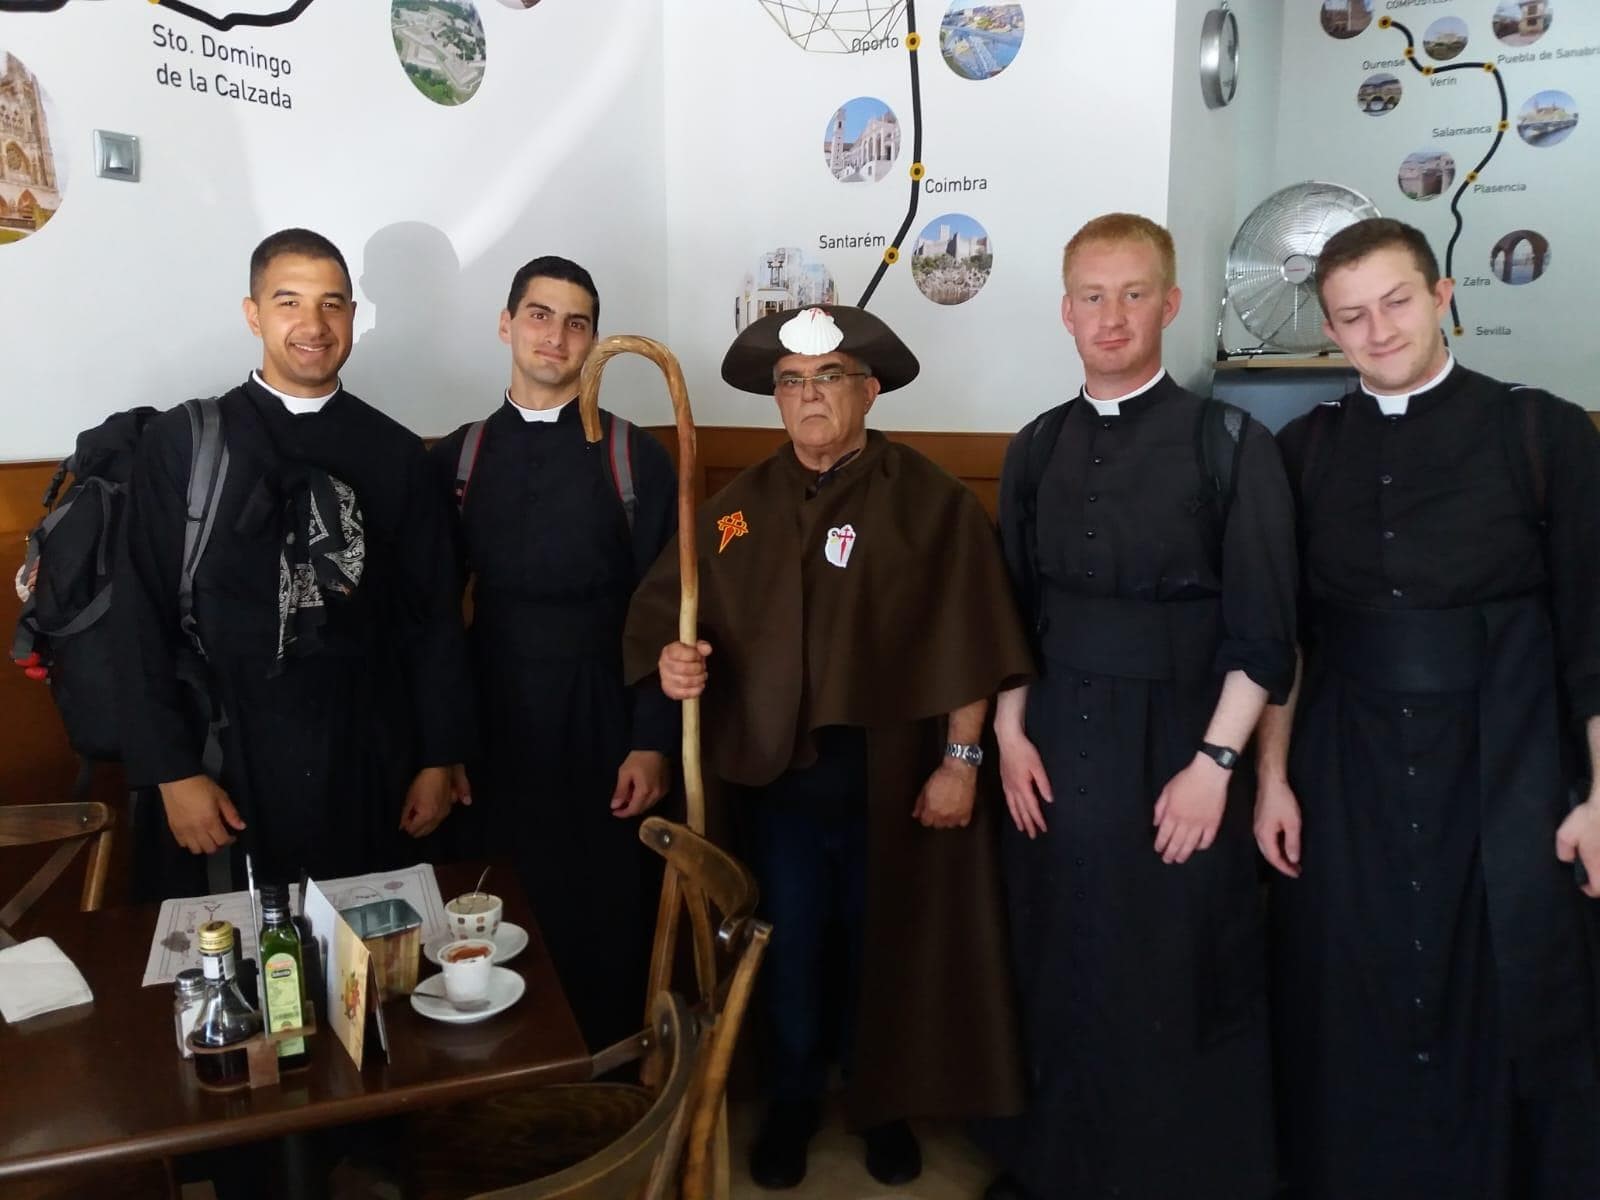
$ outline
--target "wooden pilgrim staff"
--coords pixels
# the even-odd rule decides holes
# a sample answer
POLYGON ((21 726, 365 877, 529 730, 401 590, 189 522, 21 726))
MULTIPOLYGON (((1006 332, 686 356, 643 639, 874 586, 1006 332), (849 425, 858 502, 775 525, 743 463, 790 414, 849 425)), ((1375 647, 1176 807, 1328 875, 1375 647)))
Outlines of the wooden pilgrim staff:
MULTIPOLYGON (((616 355, 634 352, 652 361, 665 375, 674 413, 678 444, 678 536, 680 579, 679 639, 689 645, 697 645, 698 577, 694 515, 694 482, 697 458, 696 434, 687 391, 679 361, 663 343, 638 335, 615 335, 598 342, 591 350, 582 373, 579 398, 580 414, 587 442, 596 444, 602 437, 598 400, 601 377, 606 363, 616 355)), ((705 806, 700 749, 700 706, 698 697, 682 701, 682 764, 688 825, 695 833, 705 835, 705 806)))

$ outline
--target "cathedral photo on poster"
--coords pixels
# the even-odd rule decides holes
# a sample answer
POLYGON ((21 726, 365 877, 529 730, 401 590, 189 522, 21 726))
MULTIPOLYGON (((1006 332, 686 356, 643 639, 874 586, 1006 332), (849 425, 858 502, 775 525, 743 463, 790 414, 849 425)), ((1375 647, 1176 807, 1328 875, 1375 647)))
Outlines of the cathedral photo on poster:
POLYGON ((829 119, 822 150, 830 173, 842 183, 878 182, 888 175, 899 154, 901 143, 901 129, 896 115, 884 101, 870 97, 857 97, 840 106, 829 119))
POLYGON ((60 134, 53 107, 36 77, 23 62, 0 45, 0 244, 15 242, 41 229, 59 207, 65 184, 63 166, 53 149, 52 130, 60 134))

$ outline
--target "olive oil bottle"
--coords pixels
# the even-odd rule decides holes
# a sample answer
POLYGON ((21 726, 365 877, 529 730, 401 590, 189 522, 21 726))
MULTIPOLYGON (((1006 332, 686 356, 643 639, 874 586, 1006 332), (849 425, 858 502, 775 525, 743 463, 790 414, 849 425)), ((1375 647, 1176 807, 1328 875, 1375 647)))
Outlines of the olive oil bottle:
MULTIPOLYGON (((287 887, 267 885, 261 888, 262 926, 259 939, 263 1007, 269 1033, 303 1026, 306 1012, 303 951, 298 931, 289 914, 287 887)), ((309 1058, 306 1039, 294 1038, 278 1043, 279 1070, 292 1070, 307 1065, 309 1058)))

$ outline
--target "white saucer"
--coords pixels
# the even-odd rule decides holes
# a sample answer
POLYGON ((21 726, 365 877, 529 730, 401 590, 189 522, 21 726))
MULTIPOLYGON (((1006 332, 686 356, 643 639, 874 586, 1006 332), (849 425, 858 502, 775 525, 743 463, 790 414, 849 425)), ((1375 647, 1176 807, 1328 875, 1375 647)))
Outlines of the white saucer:
MULTIPOLYGON (((492 939, 496 946, 491 961, 497 964, 504 964, 520 954, 528 945, 529 935, 524 928, 514 923, 502 921, 492 939)), ((436 965, 442 965, 440 957, 442 950, 457 940, 449 934, 431 939, 423 948, 425 958, 436 965)))
POLYGON ((525 990, 525 981, 520 974, 501 967, 492 967, 488 994, 489 1004, 486 1008, 468 1011, 459 1010, 446 998, 442 973, 430 977, 420 983, 410 996, 411 1005, 419 1014, 432 1019, 452 1023, 470 1023, 484 1020, 506 1010, 520 999, 525 990))

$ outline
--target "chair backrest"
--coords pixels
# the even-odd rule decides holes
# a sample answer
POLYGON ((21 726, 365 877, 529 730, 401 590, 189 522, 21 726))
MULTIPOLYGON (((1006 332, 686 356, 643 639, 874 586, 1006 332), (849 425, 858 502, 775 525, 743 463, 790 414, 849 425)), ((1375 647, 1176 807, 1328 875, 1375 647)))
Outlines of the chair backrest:
POLYGON ((115 819, 111 809, 101 802, 12 805, 0 807, 0 848, 61 843, 18 892, 0 908, 0 947, 15 941, 9 930, 63 872, 83 846, 93 840, 80 901, 81 911, 94 911, 100 906, 108 867, 115 819))
MULTIPOLYGON (((759 966, 771 933, 770 925, 754 917, 759 893, 754 877, 738 860, 684 826, 651 816, 641 824, 640 838, 666 860, 649 980, 652 995, 669 988, 676 963, 678 931, 687 913, 697 990, 696 1011, 705 1026, 705 1045, 688 1100, 689 1123, 680 1181, 682 1200, 724 1199, 729 1191, 728 1145, 725 1102, 727 1077, 759 966)), ((646 1073, 646 1083, 657 1083, 646 1073)))
POLYGON ((694 1078, 707 1050, 699 1025, 682 996, 665 991, 656 997, 651 1015, 649 1056, 660 1064, 664 1080, 649 1109, 634 1125, 606 1148, 579 1163, 538 1180, 478 1194, 471 1200, 619 1200, 639 1196, 646 1200, 663 1200, 676 1194, 676 1177, 688 1131, 690 1097, 694 1078))

